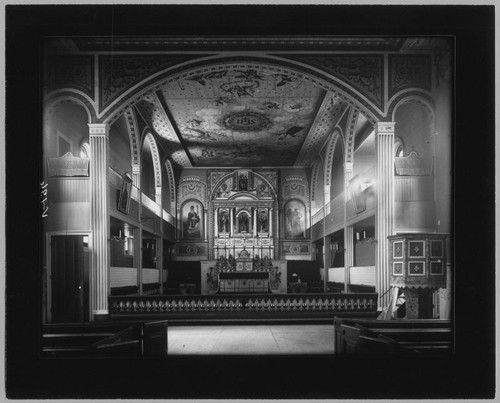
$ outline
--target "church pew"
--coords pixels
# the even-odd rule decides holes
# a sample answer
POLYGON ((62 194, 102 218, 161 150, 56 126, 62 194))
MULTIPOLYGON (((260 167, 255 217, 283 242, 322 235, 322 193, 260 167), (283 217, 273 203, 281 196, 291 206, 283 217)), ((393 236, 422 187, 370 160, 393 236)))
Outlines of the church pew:
POLYGON ((131 326, 111 336, 110 336, 91 345, 91 355, 97 357, 138 357, 142 355, 141 330, 141 325, 134 325, 136 326, 131 326))
POLYGON ((375 352, 425 353, 446 352, 451 351, 453 334, 450 321, 430 320, 390 320, 386 321, 376 320, 341 318, 336 317, 334 321, 335 335, 335 351, 341 354, 375 352))
POLYGON ((92 344, 111 336, 119 331, 124 329, 126 325, 115 323, 88 323, 84 324, 51 324, 42 326, 41 344, 43 357, 65 357, 84 356, 88 355, 92 344))
POLYGON ((143 355, 147 357, 166 357, 168 353, 168 322, 164 320, 165 321, 148 322, 143 324, 142 332, 143 338, 143 355))

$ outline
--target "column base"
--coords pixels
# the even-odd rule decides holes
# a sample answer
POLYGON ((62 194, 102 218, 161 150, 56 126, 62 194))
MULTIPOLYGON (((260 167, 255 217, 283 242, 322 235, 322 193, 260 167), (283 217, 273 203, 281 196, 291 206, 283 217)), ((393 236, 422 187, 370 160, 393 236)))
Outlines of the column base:
POLYGON ((97 314, 97 313, 93 315, 93 318, 94 322, 98 322, 105 321, 109 320, 109 313, 101 313, 97 314))

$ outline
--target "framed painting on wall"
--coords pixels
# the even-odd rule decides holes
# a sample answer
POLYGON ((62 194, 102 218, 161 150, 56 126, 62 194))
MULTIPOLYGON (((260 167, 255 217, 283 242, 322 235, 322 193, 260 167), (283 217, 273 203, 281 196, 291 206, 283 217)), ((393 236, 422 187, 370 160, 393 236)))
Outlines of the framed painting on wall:
POLYGON ((298 200, 291 200, 286 203, 284 211, 285 217, 284 216, 285 228, 285 238, 288 239, 305 238, 306 213, 306 209, 304 203, 298 200))
POLYGON ((182 231, 182 239, 199 239, 203 238, 204 230, 204 224, 203 220, 204 216, 204 210, 203 206, 199 201, 195 200, 188 200, 183 204, 181 209, 182 231))
POLYGON ((122 178, 122 184, 119 196, 118 205, 118 210, 123 213, 127 214, 129 213, 131 196, 132 186, 132 179, 128 173, 125 173, 122 178))

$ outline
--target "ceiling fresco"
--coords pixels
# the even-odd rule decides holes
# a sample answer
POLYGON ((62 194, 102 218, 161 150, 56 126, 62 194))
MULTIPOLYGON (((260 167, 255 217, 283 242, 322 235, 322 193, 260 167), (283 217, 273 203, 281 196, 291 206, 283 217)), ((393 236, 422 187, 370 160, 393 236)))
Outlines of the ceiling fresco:
POLYGON ((164 102, 177 128, 185 148, 190 155, 194 165, 199 167, 220 166, 289 166, 294 164, 325 95, 325 91, 298 77, 273 71, 248 68, 247 66, 238 67, 230 66, 207 69, 183 76, 166 84, 162 89, 164 102))

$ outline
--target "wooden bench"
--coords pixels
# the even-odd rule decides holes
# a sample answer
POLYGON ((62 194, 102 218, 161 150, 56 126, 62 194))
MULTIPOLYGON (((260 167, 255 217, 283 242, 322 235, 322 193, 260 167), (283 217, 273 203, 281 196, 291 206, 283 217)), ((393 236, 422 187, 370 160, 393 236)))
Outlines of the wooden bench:
POLYGON ((98 341, 92 345, 92 355, 103 357, 136 357, 140 356, 151 357, 166 357, 168 353, 168 321, 158 321, 156 322, 149 322, 143 323, 129 327, 105 339, 98 341))
POLYGON ((42 330, 41 341, 42 357, 64 357, 89 356, 92 344, 111 336, 119 331, 124 329, 125 325, 113 323, 88 323, 86 324, 57 324, 43 325, 42 330))
POLYGON ((142 355, 141 330, 141 325, 134 325, 136 326, 131 326, 117 333, 95 343, 91 347, 91 355, 98 357, 138 357, 142 355))
POLYGON ((436 353, 451 352, 453 335, 450 321, 446 320, 383 320, 349 319, 335 317, 334 321, 335 335, 335 351, 339 354, 397 352, 402 353, 436 353))

